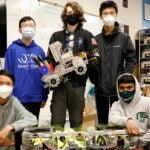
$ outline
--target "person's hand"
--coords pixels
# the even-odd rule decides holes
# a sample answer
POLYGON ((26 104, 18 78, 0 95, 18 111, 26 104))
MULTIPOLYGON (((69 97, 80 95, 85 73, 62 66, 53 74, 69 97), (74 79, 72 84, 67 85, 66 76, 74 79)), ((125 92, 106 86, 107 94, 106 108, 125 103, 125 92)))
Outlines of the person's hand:
POLYGON ((44 108, 46 104, 46 101, 42 101, 41 104, 41 108, 44 108))
POLYGON ((0 131, 0 144, 4 146, 7 145, 7 141, 8 139, 7 138, 11 130, 13 130, 13 126, 12 125, 8 125, 0 131))
POLYGON ((126 124, 126 128, 127 128, 129 134, 133 135, 137 135, 136 136, 140 134, 140 130, 136 123, 131 119, 128 119, 126 124))
POLYGON ((94 70, 98 68, 100 62, 100 58, 97 56, 94 57, 90 59, 89 60, 89 65, 88 65, 90 70, 94 70))

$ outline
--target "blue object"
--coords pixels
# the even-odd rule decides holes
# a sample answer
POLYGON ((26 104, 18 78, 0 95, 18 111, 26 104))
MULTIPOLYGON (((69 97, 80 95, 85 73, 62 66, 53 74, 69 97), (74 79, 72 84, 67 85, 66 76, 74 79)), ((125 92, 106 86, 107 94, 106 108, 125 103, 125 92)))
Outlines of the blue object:
POLYGON ((41 71, 42 75, 46 75, 48 72, 48 70, 47 66, 42 66, 40 69, 40 73, 41 71))
POLYGON ((90 95, 94 95, 95 93, 95 86, 93 84, 92 86, 88 93, 90 95))

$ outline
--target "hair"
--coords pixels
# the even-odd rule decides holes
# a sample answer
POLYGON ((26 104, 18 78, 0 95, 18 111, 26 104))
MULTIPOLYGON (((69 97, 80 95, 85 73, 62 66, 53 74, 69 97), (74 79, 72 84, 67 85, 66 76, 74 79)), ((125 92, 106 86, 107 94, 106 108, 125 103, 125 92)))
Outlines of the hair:
POLYGON ((131 83, 135 84, 135 80, 133 76, 131 75, 129 75, 125 74, 121 76, 118 80, 118 85, 121 83, 131 83))
POLYGON ((73 9, 74 13, 78 15, 79 17, 79 26, 82 27, 83 26, 83 22, 86 22, 86 20, 84 16, 84 12, 81 6, 76 2, 68 2, 65 6, 65 7, 61 15, 62 23, 63 21, 63 28, 66 28, 67 24, 67 14, 66 16, 67 11, 67 7, 69 6, 73 9))
POLYGON ((15 82, 15 77, 14 76, 10 71, 6 70, 0 70, 0 75, 3 75, 8 77, 11 78, 12 82, 13 80, 13 86, 15 82))
POLYGON ((32 21, 34 22, 35 26, 36 26, 35 20, 29 16, 24 16, 26 17, 21 18, 19 22, 19 29, 21 28, 21 24, 24 22, 33 20, 32 21))
POLYGON ((118 12, 118 6, 117 5, 114 1, 108 0, 106 1, 105 1, 102 3, 101 4, 99 10, 99 15, 101 16, 104 9, 108 8, 109 7, 113 7, 115 10, 117 14, 118 12))

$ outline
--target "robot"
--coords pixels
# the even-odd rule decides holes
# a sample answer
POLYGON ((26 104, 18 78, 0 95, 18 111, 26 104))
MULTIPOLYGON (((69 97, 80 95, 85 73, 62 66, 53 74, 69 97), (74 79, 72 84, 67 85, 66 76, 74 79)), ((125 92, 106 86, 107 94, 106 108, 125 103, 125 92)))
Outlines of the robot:
POLYGON ((55 61, 58 65, 55 66, 55 69, 52 64, 50 64, 45 60, 44 62, 41 57, 42 56, 38 56, 34 58, 35 62, 39 65, 41 73, 43 74, 42 81, 45 82, 44 88, 50 87, 54 88, 58 86, 62 80, 64 75, 69 73, 73 71, 78 75, 84 75, 87 71, 87 67, 88 61, 86 52, 82 52, 78 53, 75 55, 72 54, 74 53, 70 50, 66 52, 61 49, 62 48, 62 44, 58 41, 49 45, 50 50, 53 56, 55 61))

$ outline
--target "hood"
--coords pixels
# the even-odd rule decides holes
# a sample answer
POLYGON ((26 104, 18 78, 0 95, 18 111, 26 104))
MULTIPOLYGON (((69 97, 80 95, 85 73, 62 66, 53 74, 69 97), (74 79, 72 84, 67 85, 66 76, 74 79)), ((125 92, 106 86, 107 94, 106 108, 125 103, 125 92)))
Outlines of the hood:
MULTIPOLYGON (((18 45, 26 46, 25 43, 23 43, 21 39, 19 39, 12 42, 18 45)), ((28 47, 33 47, 37 45, 33 39, 32 41, 28 47)))
POLYGON ((121 102, 122 103, 129 105, 127 104, 129 103, 124 102, 120 96, 118 89, 118 81, 121 76, 126 75, 130 75, 134 77, 135 83, 135 93, 133 99, 129 104, 131 105, 132 104, 133 105, 139 101, 141 97, 141 90, 139 82, 138 82, 136 77, 134 75, 127 73, 125 73, 121 75, 117 78, 116 86, 117 84, 116 88, 117 86, 117 92, 118 98, 121 102))

